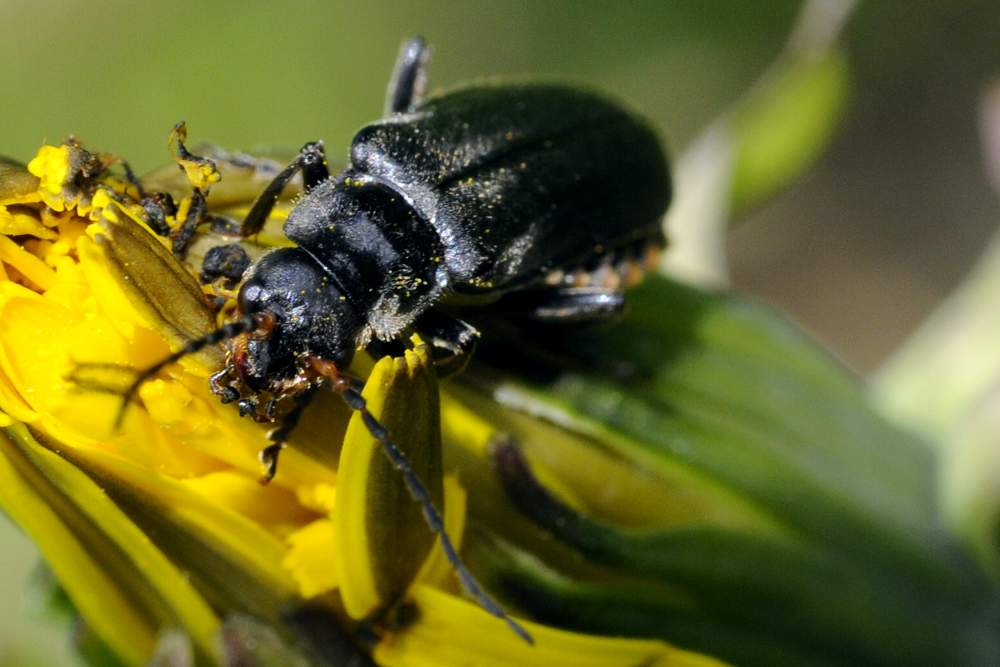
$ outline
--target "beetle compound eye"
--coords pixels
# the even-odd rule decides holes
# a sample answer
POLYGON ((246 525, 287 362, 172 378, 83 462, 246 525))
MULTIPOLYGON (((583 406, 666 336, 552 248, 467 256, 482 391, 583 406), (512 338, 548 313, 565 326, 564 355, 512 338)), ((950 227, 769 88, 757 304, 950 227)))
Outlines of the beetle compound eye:
POLYGON ((255 282, 248 282, 243 285, 239 292, 237 300, 239 309, 241 313, 248 314, 259 310, 261 301, 263 300, 264 294, 263 288, 255 282))

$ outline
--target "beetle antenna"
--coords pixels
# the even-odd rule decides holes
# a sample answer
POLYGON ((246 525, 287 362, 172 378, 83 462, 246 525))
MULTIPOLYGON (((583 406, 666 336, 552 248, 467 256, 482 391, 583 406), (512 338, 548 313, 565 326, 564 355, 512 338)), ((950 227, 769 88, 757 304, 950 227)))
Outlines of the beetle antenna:
POLYGON ((383 452, 390 462, 400 473, 411 496, 421 507, 426 522, 433 532, 438 535, 445 556, 454 569, 465 591, 489 614, 504 621, 510 629, 530 645, 535 641, 525 628, 511 617, 485 590, 463 562, 446 531, 441 515, 431 499, 428 491, 403 452, 392 440, 387 430, 368 409, 366 401, 359 391, 346 382, 334 380, 333 386, 350 408, 360 413, 363 421, 370 434, 380 443, 383 452))
POLYGON ((260 324, 262 314, 251 314, 229 323, 204 335, 199 338, 187 341, 181 348, 138 373, 129 386, 122 394, 123 400, 116 417, 114 427, 116 431, 120 429, 127 409, 143 384, 158 374, 162 369, 186 356, 197 353, 206 347, 255 330, 260 324))

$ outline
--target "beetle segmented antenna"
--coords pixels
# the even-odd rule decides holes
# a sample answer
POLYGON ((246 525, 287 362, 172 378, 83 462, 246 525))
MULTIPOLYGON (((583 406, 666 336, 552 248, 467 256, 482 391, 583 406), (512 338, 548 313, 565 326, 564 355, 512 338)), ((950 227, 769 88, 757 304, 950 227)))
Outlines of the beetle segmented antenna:
POLYGON ((260 314, 252 314, 226 324, 206 334, 200 338, 188 341, 178 350, 138 373, 131 384, 122 395, 123 401, 115 420, 114 426, 116 430, 120 429, 127 409, 143 384, 158 374, 162 369, 186 356, 196 353, 208 346, 230 339, 245 333, 250 333, 259 327, 262 318, 260 314))
POLYGON ((383 452, 393 466, 399 471, 412 498, 420 504, 426 522, 433 532, 437 534, 446 557, 458 576, 463 588, 486 611, 493 616, 504 621, 510 629, 531 646, 535 642, 527 630, 510 616, 484 589, 462 561, 445 529, 441 515, 433 503, 427 490, 405 455, 392 440, 387 430, 368 409, 366 401, 359 391, 350 385, 346 380, 339 382, 335 380, 332 385, 348 406, 361 414, 363 422, 370 433, 380 444, 383 452))

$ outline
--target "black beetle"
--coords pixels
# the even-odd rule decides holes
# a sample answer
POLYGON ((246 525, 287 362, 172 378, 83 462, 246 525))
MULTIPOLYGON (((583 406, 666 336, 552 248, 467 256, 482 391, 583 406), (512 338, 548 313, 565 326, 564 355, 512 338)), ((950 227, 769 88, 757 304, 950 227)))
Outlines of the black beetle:
POLYGON ((663 245, 662 218, 672 196, 668 164, 656 134, 646 122, 600 94, 554 84, 472 85, 422 100, 428 50, 422 38, 404 44, 390 84, 385 118, 360 129, 351 145, 349 167, 331 179, 321 142, 309 142, 257 199, 240 229, 245 237, 259 232, 286 184, 301 171, 306 191, 285 222, 284 231, 296 247, 271 250, 245 272, 238 300, 239 318, 143 371, 126 394, 129 400, 141 384, 169 363, 212 344, 232 339, 227 366, 212 378, 213 391, 261 421, 278 421, 261 456, 268 480, 274 474, 277 458, 310 397, 323 385, 333 387, 362 417, 419 502, 467 590, 491 613, 506 620, 522 637, 530 638, 478 585, 456 554, 424 487, 344 372, 357 349, 367 348, 379 355, 414 330, 433 346, 436 359, 447 373, 461 369, 480 333, 463 319, 486 311, 537 322, 566 323, 604 320, 620 312, 624 304, 623 288, 639 275, 646 256, 663 245))

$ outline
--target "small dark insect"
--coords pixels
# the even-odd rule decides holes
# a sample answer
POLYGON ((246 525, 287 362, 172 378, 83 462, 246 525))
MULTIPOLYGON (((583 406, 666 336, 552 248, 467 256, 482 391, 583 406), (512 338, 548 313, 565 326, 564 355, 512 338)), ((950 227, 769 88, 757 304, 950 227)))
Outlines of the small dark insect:
MULTIPOLYGON (((230 340, 228 364, 211 378, 212 389, 225 402, 237 401, 242 413, 276 425, 260 457, 268 480, 275 474, 278 457, 304 409, 320 387, 332 388, 357 412, 402 476, 468 592, 490 613, 505 620, 522 638, 531 639, 483 590, 462 563, 423 484, 345 373, 357 349, 367 348, 379 357, 416 330, 432 347, 436 361, 445 373, 460 371, 476 344, 480 332, 466 321, 488 312, 521 321, 559 324, 601 321, 620 313, 624 305, 623 289, 641 276, 644 261, 664 243, 660 222, 671 198, 669 167, 656 135, 646 122, 599 94, 559 84, 472 85, 424 100, 425 66, 429 51, 422 38, 405 42, 389 86, 385 118, 360 129, 352 142, 348 168, 331 178, 321 142, 309 142, 259 196, 241 227, 243 237, 258 234, 288 181, 301 172, 306 191, 285 222, 284 232, 297 247, 272 250, 247 269, 238 296, 238 318, 142 372, 127 393, 126 405, 141 384, 178 359, 213 344, 230 340)), ((245 258, 225 249, 205 258, 204 274, 233 277, 245 258)))

